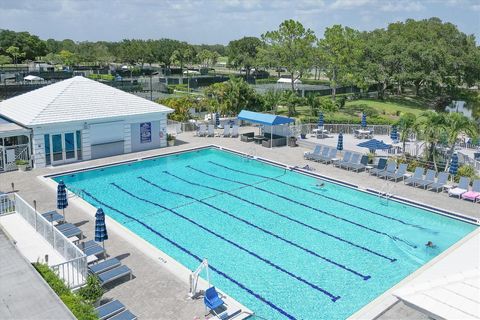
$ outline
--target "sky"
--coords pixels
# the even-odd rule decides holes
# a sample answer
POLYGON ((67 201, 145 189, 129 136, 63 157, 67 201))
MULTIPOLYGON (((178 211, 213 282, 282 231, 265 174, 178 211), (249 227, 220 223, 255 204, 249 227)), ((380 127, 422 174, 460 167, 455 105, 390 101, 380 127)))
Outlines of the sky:
POLYGON ((323 37, 324 29, 334 24, 342 24, 362 31, 385 27, 392 22, 403 21, 409 18, 420 19, 438 16, 442 21, 454 23, 463 33, 476 35, 477 45, 480 41, 480 0, 74 0, 0 0, 0 29, 8 29, 16 31, 27 31, 44 39, 53 38, 59 40, 68 38, 77 41, 118 41, 129 38, 148 39, 171 38, 195 44, 226 44, 230 41, 247 36, 259 36, 267 31, 276 30, 281 22, 287 19, 299 20, 304 26, 313 30, 319 38, 323 37))

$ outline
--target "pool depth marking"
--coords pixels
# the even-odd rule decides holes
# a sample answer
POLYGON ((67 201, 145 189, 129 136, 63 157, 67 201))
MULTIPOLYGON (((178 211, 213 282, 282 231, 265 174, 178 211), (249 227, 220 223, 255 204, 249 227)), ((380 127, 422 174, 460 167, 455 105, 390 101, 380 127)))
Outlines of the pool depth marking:
POLYGON ((169 193, 182 196, 186 198, 194 200, 203 204, 218 211, 244 223, 261 231, 270 235, 291 245, 314 256, 334 265, 338 267, 354 274, 360 277, 364 280, 368 280, 372 277, 368 275, 365 275, 346 266, 341 264, 321 255, 294 242, 280 236, 272 232, 254 224, 244 219, 238 217, 220 208, 210 204, 200 199, 194 198, 194 197, 177 192, 166 189, 142 177, 138 177, 143 181, 158 189, 163 191, 169 193))
POLYGON ((291 184, 278 179, 274 177, 270 177, 241 170, 233 168, 217 163, 213 161, 207 161, 210 163, 228 170, 262 178, 275 181, 284 185, 292 187, 324 198, 344 204, 370 213, 379 216, 398 222, 402 224, 418 228, 423 230, 428 229, 418 225, 414 224, 404 221, 403 220, 379 213, 372 210, 368 209, 349 203, 345 201, 321 194, 308 189, 291 184))
POLYGON ((291 202, 307 208, 321 213, 354 225, 373 232, 379 234, 386 236, 394 240, 402 242, 411 247, 416 249, 417 246, 403 239, 378 230, 374 229, 353 221, 336 215, 317 208, 311 206, 298 201, 276 193, 263 188, 235 180, 214 175, 193 167, 188 164, 186 167, 201 173, 208 176, 227 181, 243 185, 252 187, 253 188, 278 197, 291 202))
POLYGON ((318 291, 328 296, 334 302, 340 298, 340 296, 336 296, 324 289, 298 276, 265 258, 264 258, 242 246, 231 240, 230 240, 219 234, 183 215, 175 211, 155 202, 139 197, 125 189, 121 187, 115 183, 109 183, 118 189, 131 196, 141 201, 146 202, 170 212, 179 217, 195 225, 205 231, 234 246, 243 251, 264 262, 274 268, 305 284, 318 291))
POLYGON ((209 189, 217 191, 256 206, 264 210, 272 213, 303 226, 340 241, 361 249, 392 262, 398 261, 397 259, 388 257, 382 254, 360 245, 354 243, 350 241, 337 236, 326 231, 322 230, 293 218, 290 217, 279 212, 248 200, 227 191, 222 190, 212 187, 190 181, 173 174, 165 170, 164 173, 176 178, 186 183, 209 189))
MULTIPOLYGON (((168 238, 158 231, 149 226, 138 219, 111 206, 101 201, 91 194, 85 190, 83 190, 83 193, 91 198, 99 204, 116 212, 138 223, 150 231, 171 244, 179 249, 199 262, 202 262, 203 260, 195 254, 190 251, 179 244, 168 238)), ((290 319, 297 319, 292 315, 285 311, 257 293, 250 289, 240 282, 231 277, 210 263, 209 264, 209 268, 221 276, 230 281, 256 298, 269 306, 273 309, 290 319)))

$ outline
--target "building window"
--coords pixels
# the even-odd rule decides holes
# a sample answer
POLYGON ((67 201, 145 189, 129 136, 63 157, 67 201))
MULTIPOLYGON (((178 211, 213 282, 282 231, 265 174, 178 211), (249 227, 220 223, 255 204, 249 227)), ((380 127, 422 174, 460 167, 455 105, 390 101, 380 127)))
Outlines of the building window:
POLYGON ((81 131, 79 130, 76 131, 76 135, 77 153, 77 160, 82 160, 82 148, 81 135, 81 131))
POLYGON ((49 134, 45 134, 44 137, 44 147, 45 153, 46 165, 50 165, 51 164, 50 151, 50 139, 49 134))

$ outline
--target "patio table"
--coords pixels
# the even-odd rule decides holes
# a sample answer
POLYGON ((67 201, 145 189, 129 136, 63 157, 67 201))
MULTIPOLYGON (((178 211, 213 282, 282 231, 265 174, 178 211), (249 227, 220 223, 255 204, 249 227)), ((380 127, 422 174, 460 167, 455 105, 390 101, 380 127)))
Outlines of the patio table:
POLYGON ((265 138, 263 135, 257 135, 253 137, 255 143, 257 144, 261 144, 262 142, 265 138))

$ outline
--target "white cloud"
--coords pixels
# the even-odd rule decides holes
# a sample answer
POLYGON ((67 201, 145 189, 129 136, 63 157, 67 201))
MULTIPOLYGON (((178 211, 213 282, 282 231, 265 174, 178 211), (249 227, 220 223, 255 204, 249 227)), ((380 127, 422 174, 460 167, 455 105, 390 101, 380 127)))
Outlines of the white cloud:
POLYGON ((352 9, 365 6, 374 4, 375 0, 335 0, 329 7, 332 9, 352 9))
POLYGON ((417 1, 396 1, 394 2, 384 2, 384 3, 380 5, 380 10, 386 12, 416 12, 421 11, 425 9, 424 5, 417 1))

